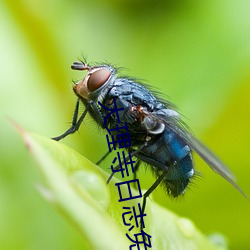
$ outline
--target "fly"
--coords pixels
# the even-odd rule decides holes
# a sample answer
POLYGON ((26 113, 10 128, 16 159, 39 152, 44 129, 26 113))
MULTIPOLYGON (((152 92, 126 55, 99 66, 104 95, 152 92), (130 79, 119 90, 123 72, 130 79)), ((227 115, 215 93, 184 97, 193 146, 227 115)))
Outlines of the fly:
MULTIPOLYGON (((195 173, 194 164, 192 157, 192 151, 196 152, 211 168, 229 182, 240 192, 246 197, 244 193, 236 183, 236 179, 232 173, 220 159, 202 143, 190 133, 181 119, 180 114, 175 110, 175 106, 168 101, 160 99, 145 85, 127 77, 118 77, 116 69, 108 64, 90 66, 84 62, 74 62, 71 67, 74 70, 80 70, 87 71, 86 76, 74 85, 73 90, 78 98, 76 104, 71 127, 63 134, 52 139, 58 141, 78 130, 87 113, 89 113, 98 125, 99 124, 104 130, 104 118, 108 115, 107 111, 101 107, 104 106, 110 109, 114 109, 114 98, 118 109, 119 108, 123 110, 119 113, 121 125, 127 124, 132 145, 128 150, 137 160, 137 167, 143 162, 150 165, 157 178, 151 187, 144 193, 142 209, 144 212, 146 204, 146 199, 154 190, 159 184, 163 184, 168 194, 173 197, 183 194, 195 173), (85 108, 84 112, 78 117, 80 101, 84 104, 85 108)), ((107 118, 106 124, 111 130, 116 127, 117 121, 112 115, 107 118)), ((108 181, 109 182, 113 175, 112 173, 108 181)), ((109 154, 107 153, 102 159, 103 159, 109 154)))

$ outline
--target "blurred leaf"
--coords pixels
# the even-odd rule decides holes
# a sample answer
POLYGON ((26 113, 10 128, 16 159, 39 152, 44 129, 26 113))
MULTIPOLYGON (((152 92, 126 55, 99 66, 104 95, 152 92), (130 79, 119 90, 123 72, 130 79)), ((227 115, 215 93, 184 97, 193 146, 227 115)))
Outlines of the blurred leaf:
MULTIPOLYGON (((113 179, 107 188, 105 181, 108 176, 105 172, 72 149, 62 144, 46 138, 33 134, 21 131, 25 144, 36 161, 44 177, 48 187, 39 186, 39 189, 47 200, 53 203, 81 232, 85 240, 86 244, 84 249, 129 249, 129 242, 125 236, 126 231, 122 225, 122 206, 130 207, 138 205, 135 200, 126 201, 121 203, 118 202, 118 192, 114 184, 117 180, 113 179)), ((145 232, 152 236, 152 243, 153 249, 226 249, 226 246, 215 246, 202 234, 196 228, 189 219, 181 218, 169 211, 161 207, 152 201, 148 200, 145 221, 146 227, 145 232)), ((122 193, 127 190, 122 189, 122 193)), ((131 234, 130 237, 135 238, 131 234)))

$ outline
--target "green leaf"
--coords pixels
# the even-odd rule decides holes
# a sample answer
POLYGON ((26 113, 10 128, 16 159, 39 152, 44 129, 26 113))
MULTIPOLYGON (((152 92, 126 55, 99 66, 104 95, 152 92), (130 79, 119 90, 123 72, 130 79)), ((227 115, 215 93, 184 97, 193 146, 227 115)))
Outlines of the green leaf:
MULTIPOLYGON (((85 244, 84 249, 111 250, 124 249, 128 249, 132 243, 127 239, 125 234, 128 233, 128 227, 126 228, 122 221, 123 207, 126 206, 132 207, 133 206, 138 207, 137 203, 142 201, 141 198, 123 202, 118 202, 119 198, 117 187, 114 184, 120 181, 113 178, 110 184, 106 185, 108 174, 74 150, 66 146, 59 142, 30 133, 24 131, 19 128, 25 143, 30 153, 35 160, 45 179, 46 187, 40 185, 39 189, 45 198, 56 206, 63 214, 81 233, 84 239, 85 244)), ((144 217, 146 227, 144 231, 151 236, 152 249, 226 249, 225 243, 217 245, 213 244, 206 236, 201 233, 189 219, 182 218, 160 206, 150 199, 147 202, 146 212, 147 216, 144 217)), ((134 240, 133 234, 140 232, 134 228, 129 235, 134 240)), ((122 193, 127 191, 122 188, 122 193)))

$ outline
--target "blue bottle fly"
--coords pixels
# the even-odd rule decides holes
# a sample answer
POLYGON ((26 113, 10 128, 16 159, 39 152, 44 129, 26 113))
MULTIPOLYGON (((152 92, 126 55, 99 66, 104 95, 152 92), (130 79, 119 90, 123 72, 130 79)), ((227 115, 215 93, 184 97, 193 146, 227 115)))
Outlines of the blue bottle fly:
MULTIPOLYGON (((242 191, 235 181, 235 177, 222 161, 215 156, 207 147, 193 136, 188 130, 182 121, 179 113, 175 110, 175 106, 168 101, 158 98, 155 93, 149 90, 147 86, 131 78, 125 77, 118 77, 116 69, 108 64, 90 66, 84 62, 74 62, 71 68, 75 70, 82 70, 87 71, 86 76, 74 85, 73 89, 78 98, 75 109, 72 125, 65 133, 52 139, 57 141, 78 130, 87 113, 104 129, 104 118, 110 113, 101 106, 105 106, 109 109, 114 109, 114 98, 118 108, 123 108, 119 113, 121 127, 126 121, 132 145, 128 150, 137 160, 137 167, 143 162, 150 165, 157 178, 155 182, 144 195, 143 206, 143 210, 145 209, 146 199, 150 194, 160 183, 164 185, 168 194, 173 197, 183 194, 195 173, 194 168, 194 163, 192 157, 192 151, 194 151, 216 172, 228 181, 239 191, 244 195, 242 191), (84 104, 85 108, 84 112, 78 117, 80 101, 84 104)), ((115 128, 118 122, 116 115, 112 114, 107 118, 106 126, 111 129, 115 128)))

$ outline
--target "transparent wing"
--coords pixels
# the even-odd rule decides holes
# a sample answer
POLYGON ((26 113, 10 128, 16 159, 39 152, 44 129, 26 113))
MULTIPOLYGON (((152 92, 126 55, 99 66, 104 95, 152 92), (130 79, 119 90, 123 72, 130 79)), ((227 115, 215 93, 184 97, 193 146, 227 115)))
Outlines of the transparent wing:
POLYGON ((241 194, 247 198, 248 198, 241 188, 237 185, 235 176, 233 174, 225 164, 209 149, 201 142, 191 134, 184 128, 175 123, 173 127, 170 123, 170 128, 176 133, 197 153, 213 170, 220 175, 235 187, 241 194))
POLYGON ((211 168, 213 170, 220 175, 235 187, 241 194, 247 198, 248 198, 241 188, 237 185, 235 176, 233 174, 225 164, 209 149, 201 142, 190 133, 186 127, 182 122, 179 117, 174 115, 172 116, 170 115, 166 115, 170 112, 165 110, 165 114, 164 116, 163 114, 164 112, 159 113, 149 114, 155 119, 162 123, 167 127, 168 127, 172 130, 183 140, 189 145, 191 149, 197 153, 211 168))

